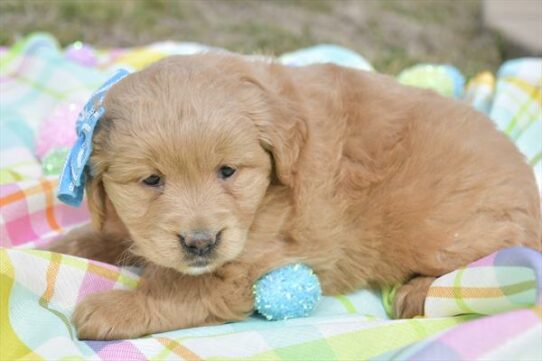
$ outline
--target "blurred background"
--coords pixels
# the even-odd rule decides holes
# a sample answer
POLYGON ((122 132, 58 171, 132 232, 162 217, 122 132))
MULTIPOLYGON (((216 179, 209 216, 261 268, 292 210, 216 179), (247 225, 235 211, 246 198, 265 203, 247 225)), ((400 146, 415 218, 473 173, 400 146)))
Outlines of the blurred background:
POLYGON ((452 63, 469 76, 483 70, 495 71, 504 60, 514 57, 542 54, 542 0, 379 0, 231 0, 227 1, 205 0, 121 0, 108 1, 96 0, 1 0, 0 5, 0 45, 9 46, 23 36, 36 31, 44 31, 53 34, 64 46, 79 40, 97 47, 123 47, 143 45, 162 40, 193 41, 244 53, 280 54, 319 43, 333 43, 348 47, 365 56, 379 71, 394 74, 413 64, 423 62, 452 63))

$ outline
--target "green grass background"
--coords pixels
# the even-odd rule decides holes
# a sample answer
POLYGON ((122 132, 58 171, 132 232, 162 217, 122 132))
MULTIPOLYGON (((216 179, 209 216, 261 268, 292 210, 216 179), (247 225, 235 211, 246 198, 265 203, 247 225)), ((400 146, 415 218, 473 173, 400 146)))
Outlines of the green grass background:
POLYGON ((161 40, 194 41, 245 53, 279 54, 318 43, 334 43, 348 47, 364 55, 380 71, 394 74, 406 67, 419 62, 438 62, 455 64, 468 76, 485 69, 494 71, 503 60, 510 56, 507 45, 498 34, 483 27, 480 1, 476 0, 378 0, 222 0, 0 0, 0 45, 9 45, 26 34, 37 31, 51 32, 64 46, 79 40, 101 47, 121 47, 142 45, 161 40))

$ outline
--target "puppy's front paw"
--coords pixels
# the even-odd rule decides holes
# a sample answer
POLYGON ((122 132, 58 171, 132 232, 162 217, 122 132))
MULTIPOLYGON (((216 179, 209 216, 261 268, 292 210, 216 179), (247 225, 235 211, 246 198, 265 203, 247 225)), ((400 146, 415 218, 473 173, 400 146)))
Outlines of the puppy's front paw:
POLYGON ((147 328, 149 317, 145 309, 142 305, 140 297, 135 291, 115 290, 91 295, 86 298, 77 306, 73 315, 72 320, 76 327, 79 339, 100 340, 108 340, 134 338, 142 336, 150 332, 147 328))
POLYGON ((428 290, 435 278, 429 277, 417 277, 402 286, 395 295, 394 306, 394 314, 395 318, 412 318, 412 317, 424 314, 424 305, 428 290))

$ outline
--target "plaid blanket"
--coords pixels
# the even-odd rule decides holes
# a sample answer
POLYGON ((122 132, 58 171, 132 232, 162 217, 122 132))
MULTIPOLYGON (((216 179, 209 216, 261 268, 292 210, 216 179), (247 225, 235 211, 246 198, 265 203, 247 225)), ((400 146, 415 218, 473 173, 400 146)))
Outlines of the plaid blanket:
POLYGON ((0 275, 2 283, 0 318, 3 332, 0 337, 1 359, 45 359, 159 360, 178 359, 329 360, 415 360, 540 359, 542 355, 542 257, 537 251, 521 248, 501 251, 438 279, 431 288, 426 303, 427 317, 410 320, 388 320, 377 291, 364 290, 351 295, 324 298, 313 316, 308 318, 271 322, 254 316, 243 322, 173 331, 133 340, 111 341, 78 341, 69 319, 77 302, 89 294, 112 289, 137 287, 138 276, 133 272, 97 262, 43 251, 12 249, 2 250, 0 275))
MULTIPOLYGON (((432 286, 426 300, 426 317, 409 320, 390 320, 385 310, 391 301, 391 293, 364 289, 354 294, 324 298, 315 313, 310 318, 272 322, 253 317, 243 322, 168 332, 138 339, 109 342, 78 341, 69 319, 75 304, 88 294, 116 288, 136 288, 139 279, 136 270, 123 269, 88 260, 30 249, 59 237, 67 230, 88 221, 87 208, 70 208, 57 202, 54 193, 57 176, 47 176, 36 154, 36 138, 45 117, 57 107, 67 103, 82 103, 103 80, 119 67, 138 69, 167 55, 193 53, 208 50, 206 46, 190 43, 160 43, 140 48, 96 51, 96 63, 92 66, 69 59, 50 36, 38 33, 7 49, 0 49, 0 243, 6 249, 0 250, 0 359, 127 359, 131 360, 148 359, 278 359, 405 360, 542 359, 542 256, 536 251, 520 248, 503 250, 440 278, 432 286)), ((479 110, 487 113, 503 131, 513 139, 535 169, 538 182, 542 185, 542 59, 518 59, 503 64, 496 77, 489 73, 476 75, 464 89, 455 72, 450 76, 451 96, 461 97, 479 110)), ((351 67, 370 70, 371 66, 363 57, 347 49, 329 45, 322 45, 281 56, 278 61, 294 66, 318 62, 334 62, 351 67)), ((429 81, 410 76, 411 85, 435 86, 429 81)), ((432 71, 443 69, 435 65, 432 71)))

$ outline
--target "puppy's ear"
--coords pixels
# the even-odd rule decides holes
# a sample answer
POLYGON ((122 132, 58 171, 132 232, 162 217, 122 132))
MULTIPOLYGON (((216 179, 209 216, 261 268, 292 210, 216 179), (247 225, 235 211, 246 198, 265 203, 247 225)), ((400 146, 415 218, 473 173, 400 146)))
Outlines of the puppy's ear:
POLYGON ((91 222, 94 228, 99 231, 103 230, 104 225, 106 216, 106 198, 107 196, 101 178, 93 177, 88 177, 86 187, 87 198, 87 202, 91 218, 91 222))
POLYGON ((259 131, 261 145, 272 154, 277 179, 284 185, 293 186, 294 176, 297 170, 297 164, 307 136, 306 123, 297 97, 291 86, 281 86, 277 87, 265 86, 253 77, 245 77, 244 81, 257 88, 264 109, 251 115, 259 131))
POLYGON ((92 177, 87 180, 86 190, 87 194, 87 202, 91 218, 91 223, 96 230, 102 233, 112 236, 122 238, 127 238, 128 232, 122 221, 120 219, 113 205, 108 196, 101 177, 92 177))

